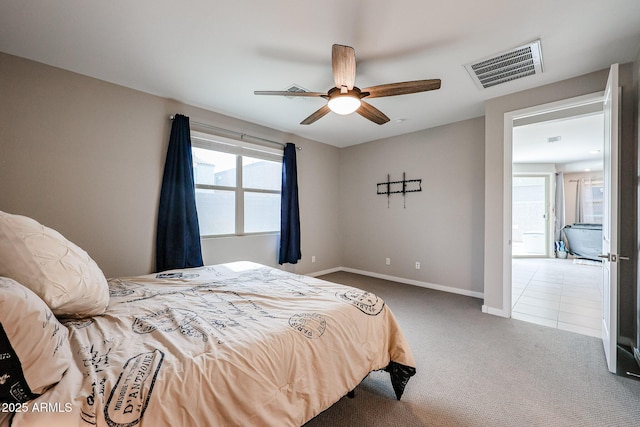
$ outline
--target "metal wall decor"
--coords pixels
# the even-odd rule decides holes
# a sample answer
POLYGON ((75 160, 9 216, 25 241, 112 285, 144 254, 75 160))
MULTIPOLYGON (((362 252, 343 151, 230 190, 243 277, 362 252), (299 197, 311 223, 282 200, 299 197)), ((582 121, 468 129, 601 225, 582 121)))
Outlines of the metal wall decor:
POLYGON ((403 178, 399 181, 390 181, 390 175, 387 173, 387 182, 377 183, 377 194, 382 195, 387 195, 388 208, 389 206, 390 194, 402 194, 403 196, 404 208, 406 208, 406 193, 415 192, 422 192, 421 183, 422 179, 415 179, 407 180, 405 171, 403 174, 403 178))

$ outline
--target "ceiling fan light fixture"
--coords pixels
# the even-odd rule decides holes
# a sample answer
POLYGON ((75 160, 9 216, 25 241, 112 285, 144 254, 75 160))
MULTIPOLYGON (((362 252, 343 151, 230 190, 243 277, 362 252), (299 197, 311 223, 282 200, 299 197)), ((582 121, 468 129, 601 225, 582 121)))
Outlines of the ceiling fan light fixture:
POLYGON ((370 121, 378 125, 386 124, 390 121, 389 117, 368 102, 360 100, 368 97, 375 98, 411 94, 439 89, 441 85, 440 79, 417 80, 385 84, 368 87, 362 90, 355 86, 356 65, 355 52, 352 47, 336 44, 332 45, 332 66, 335 86, 326 93, 298 90, 297 87, 283 91, 254 91, 254 95, 275 95, 289 97, 320 97, 329 101, 299 123, 303 125, 309 125, 331 112, 343 115, 347 115, 355 112, 370 121))
POLYGON ((331 96, 327 104, 330 109, 334 112, 341 115, 346 115, 350 114, 354 112, 360 108, 361 104, 360 98, 350 93, 345 94, 338 94, 331 96))

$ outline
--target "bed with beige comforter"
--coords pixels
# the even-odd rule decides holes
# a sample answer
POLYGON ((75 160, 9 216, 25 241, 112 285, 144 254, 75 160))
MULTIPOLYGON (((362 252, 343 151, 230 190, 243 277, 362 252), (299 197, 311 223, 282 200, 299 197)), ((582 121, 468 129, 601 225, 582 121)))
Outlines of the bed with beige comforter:
POLYGON ((3 413, 5 423, 15 427, 107 426, 111 427, 214 426, 300 426, 353 390, 371 371, 385 369, 390 372, 390 384, 399 399, 410 376, 415 373, 415 363, 409 346, 394 316, 383 300, 365 291, 248 262, 240 262, 109 280, 110 303, 102 316, 62 321, 68 330, 74 362, 58 383, 33 400, 25 403, 12 415, 3 413))

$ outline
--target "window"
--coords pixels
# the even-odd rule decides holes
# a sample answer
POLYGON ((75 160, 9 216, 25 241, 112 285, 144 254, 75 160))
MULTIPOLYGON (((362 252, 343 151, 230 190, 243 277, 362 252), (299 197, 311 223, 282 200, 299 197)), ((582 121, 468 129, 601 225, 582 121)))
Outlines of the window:
POLYGON ((191 135, 197 210, 201 236, 223 236, 278 232, 280 227, 280 197, 282 162, 282 151, 193 131, 191 135))
POLYGON ((579 180, 577 188, 577 200, 578 198, 576 217, 576 222, 585 223, 602 224, 603 210, 603 180, 599 178, 583 178, 579 180))
POLYGON ((598 224, 602 224, 603 218, 603 204, 604 200, 603 187, 603 182, 598 182, 593 185, 591 194, 592 196, 592 214, 591 218, 587 218, 587 222, 598 224))

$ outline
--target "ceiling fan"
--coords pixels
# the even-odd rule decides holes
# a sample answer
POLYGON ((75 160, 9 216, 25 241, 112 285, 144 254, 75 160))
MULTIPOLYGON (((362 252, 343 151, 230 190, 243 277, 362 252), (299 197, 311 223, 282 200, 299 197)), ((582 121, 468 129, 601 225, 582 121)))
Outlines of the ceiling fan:
POLYGON ((384 113, 362 99, 367 98, 373 98, 409 94, 439 89, 441 85, 441 79, 419 80, 379 85, 361 89, 355 86, 356 64, 354 48, 347 46, 334 44, 332 48, 332 64, 335 86, 326 93, 316 92, 272 91, 255 91, 254 95, 268 95, 314 97, 321 97, 328 100, 327 104, 322 107, 303 120, 300 124, 307 125, 313 123, 331 111, 344 115, 356 112, 367 119, 379 125, 386 123, 390 120, 384 113))

